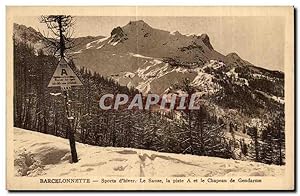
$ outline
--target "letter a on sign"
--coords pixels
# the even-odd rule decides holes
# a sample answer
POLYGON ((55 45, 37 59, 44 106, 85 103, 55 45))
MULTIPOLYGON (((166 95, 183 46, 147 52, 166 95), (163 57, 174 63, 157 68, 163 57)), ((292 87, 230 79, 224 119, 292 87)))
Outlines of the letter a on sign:
POLYGON ((61 59, 50 81, 48 87, 64 87, 79 86, 83 85, 82 83, 71 68, 70 67, 65 59, 61 59))

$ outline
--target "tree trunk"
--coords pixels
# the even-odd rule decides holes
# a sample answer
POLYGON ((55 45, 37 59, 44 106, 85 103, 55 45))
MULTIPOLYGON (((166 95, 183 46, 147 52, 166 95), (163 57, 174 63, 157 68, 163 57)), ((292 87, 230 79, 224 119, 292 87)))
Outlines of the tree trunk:
POLYGON ((74 163, 78 162, 77 152, 76 149, 76 145, 75 141, 74 132, 73 132, 69 117, 68 100, 68 95, 67 91, 64 91, 65 105, 65 109, 67 121, 67 132, 69 140, 70 148, 71 149, 72 163, 74 163))

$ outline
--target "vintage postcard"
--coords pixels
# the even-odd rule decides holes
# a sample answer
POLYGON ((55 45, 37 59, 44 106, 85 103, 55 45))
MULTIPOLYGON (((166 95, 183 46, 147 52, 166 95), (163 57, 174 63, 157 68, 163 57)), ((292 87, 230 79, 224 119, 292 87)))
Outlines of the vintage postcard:
POLYGON ((96 7, 49 6, 45 7, 7 6, 7 190, 208 190, 294 190, 295 155, 294 108, 294 7, 286 7, 96 7))

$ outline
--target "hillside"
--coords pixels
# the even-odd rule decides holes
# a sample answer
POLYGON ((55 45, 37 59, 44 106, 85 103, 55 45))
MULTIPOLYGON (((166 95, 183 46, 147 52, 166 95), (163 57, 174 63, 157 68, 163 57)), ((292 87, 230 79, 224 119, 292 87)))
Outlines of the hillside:
MULTIPOLYGON (((225 55, 215 51, 208 35, 183 35, 178 32, 170 32, 154 28, 142 21, 131 21, 126 26, 113 28, 109 37, 92 37, 74 38, 81 43, 68 53, 71 64, 83 81, 84 86, 78 89, 74 88, 71 94, 73 113, 78 121, 77 125, 76 140, 84 143, 101 146, 128 147, 176 153, 185 153, 243 160, 254 160, 265 163, 283 165, 285 160, 284 113, 285 102, 284 97, 284 73, 279 71, 273 71, 255 66, 239 57, 235 52, 225 55), (166 94, 184 94, 193 92, 199 95, 197 102, 202 106, 201 110, 192 112, 170 111, 161 111, 153 112, 120 110, 116 111, 101 111, 98 104, 100 96, 109 93, 123 93, 133 95, 140 92, 145 95, 149 93, 166 94)), ((60 96, 56 97, 52 96, 58 89, 50 89, 46 86, 57 63, 57 59, 49 54, 38 54, 39 47, 33 43, 44 43, 40 33, 31 28, 15 24, 15 55, 14 66, 16 82, 15 91, 16 101, 15 126, 59 136, 66 137, 63 113, 59 106, 63 103, 60 96)))
POLYGON ((282 176, 284 172, 284 166, 266 165, 266 164, 228 159, 224 159, 213 157, 198 156, 168 153, 163 153, 147 150, 128 148, 98 147, 77 143, 77 149, 79 158, 79 162, 75 164, 69 164, 70 157, 68 140, 50 135, 14 128, 14 134, 15 162, 14 160, 15 174, 18 176, 49 176, 64 177, 99 176, 104 177, 113 176, 120 177, 124 176, 129 177, 200 177, 223 176, 282 176))
MULTIPOLYGON (((218 106, 218 110, 224 110, 233 109, 248 114, 254 114, 249 118, 256 118, 266 113, 271 113, 275 109, 283 110, 284 106, 284 73, 277 71, 273 71, 254 66, 249 62, 240 58, 235 52, 225 55, 215 51, 207 34, 195 35, 183 35, 178 32, 170 32, 153 28, 140 19, 139 21, 131 21, 125 26, 112 29, 111 36, 107 37, 100 36, 94 37, 88 36, 74 39, 76 47, 69 51, 77 67, 84 67, 90 70, 97 72, 103 76, 112 78, 120 84, 129 87, 133 87, 146 94, 151 92, 160 94, 165 93, 177 93, 183 89, 178 88, 174 90, 174 85, 180 86, 183 80, 188 78, 195 91, 202 95, 203 99, 218 106)), ((29 43, 39 50, 43 44, 42 34, 34 30, 33 28, 15 24, 15 36, 17 41, 29 43)))
MULTIPOLYGON (((42 50, 45 54, 52 55, 54 51, 50 46, 52 46, 47 41, 46 37, 53 41, 54 39, 49 36, 49 34, 43 34, 34 28, 25 26, 25 25, 14 23, 14 38, 16 42, 22 42, 27 44, 34 48, 34 49, 36 53, 40 50, 42 50)), ((97 40, 103 38, 103 36, 95 36, 97 37, 91 36, 87 36, 85 37, 81 37, 71 38, 73 47, 73 49, 69 51, 73 53, 78 50, 77 49, 77 48, 81 48, 87 44, 95 40, 97 40)))

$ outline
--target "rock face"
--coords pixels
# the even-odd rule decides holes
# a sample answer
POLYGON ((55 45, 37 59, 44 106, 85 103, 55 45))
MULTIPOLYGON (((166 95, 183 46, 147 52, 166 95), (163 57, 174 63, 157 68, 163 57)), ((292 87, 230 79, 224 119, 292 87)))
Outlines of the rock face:
POLYGON ((111 37, 116 36, 121 36, 121 38, 124 34, 123 31, 121 27, 117 27, 113 29, 111 33, 111 37))
POLYGON ((111 35, 112 39, 113 37, 112 42, 116 42, 121 41, 119 42, 126 40, 127 38, 125 37, 126 35, 121 27, 117 27, 113 29, 111 33, 111 35))
POLYGON ((206 34, 202 34, 200 37, 204 44, 211 50, 213 50, 213 48, 210 42, 209 36, 206 34))
MULTIPOLYGON (((31 27, 26 27, 25 25, 21 25, 14 23, 14 40, 17 42, 21 42, 26 43, 32 47, 33 47, 37 54, 38 49, 39 50, 43 50, 46 46, 45 40, 42 34, 31 27)), ((46 50, 43 52, 48 53, 48 49, 46 52, 46 50)))
POLYGON ((43 37, 43 35, 39 32, 38 32, 34 29, 31 27, 26 27, 25 25, 21 25, 14 23, 14 36, 17 41, 30 42, 28 43, 34 44, 40 41, 42 41, 43 37))

